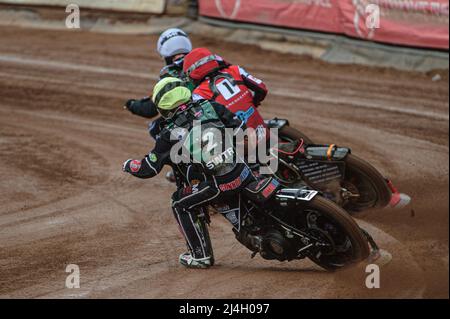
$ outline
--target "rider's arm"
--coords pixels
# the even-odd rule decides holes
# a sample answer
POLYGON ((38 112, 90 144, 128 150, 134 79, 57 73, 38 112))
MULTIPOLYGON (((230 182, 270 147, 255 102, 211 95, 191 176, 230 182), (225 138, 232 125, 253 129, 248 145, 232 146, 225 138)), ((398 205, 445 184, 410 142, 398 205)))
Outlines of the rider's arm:
POLYGON ((239 129, 245 130, 246 128, 245 123, 240 120, 234 113, 229 110, 224 106, 216 102, 210 102, 213 106, 218 115, 226 127, 236 129, 234 130, 239 129))
POLYGON ((126 108, 133 114, 147 118, 153 118, 157 116, 159 114, 156 106, 150 97, 146 97, 140 100, 129 100, 126 104, 126 108))
POLYGON ((142 179, 146 179, 151 178, 159 174, 164 166, 170 162, 170 152, 172 145, 167 139, 162 137, 157 139, 154 149, 140 161, 131 159, 125 162, 123 166, 123 170, 128 173, 134 176, 142 179))
POLYGON ((267 87, 263 81, 255 77, 250 74, 244 69, 240 66, 240 73, 245 84, 250 90, 254 92, 254 100, 255 106, 259 106, 261 103, 266 97, 268 93, 268 91, 267 87))

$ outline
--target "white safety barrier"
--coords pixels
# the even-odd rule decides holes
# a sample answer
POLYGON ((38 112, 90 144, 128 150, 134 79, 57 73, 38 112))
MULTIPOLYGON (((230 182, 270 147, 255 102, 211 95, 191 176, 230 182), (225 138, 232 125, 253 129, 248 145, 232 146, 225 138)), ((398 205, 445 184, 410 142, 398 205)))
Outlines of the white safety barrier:
POLYGON ((165 12, 166 4, 166 0, 0 0, 0 3, 23 5, 36 5, 65 6, 72 4, 78 5, 81 9, 83 8, 102 9, 106 10, 123 11, 145 13, 150 13, 161 14, 165 12))

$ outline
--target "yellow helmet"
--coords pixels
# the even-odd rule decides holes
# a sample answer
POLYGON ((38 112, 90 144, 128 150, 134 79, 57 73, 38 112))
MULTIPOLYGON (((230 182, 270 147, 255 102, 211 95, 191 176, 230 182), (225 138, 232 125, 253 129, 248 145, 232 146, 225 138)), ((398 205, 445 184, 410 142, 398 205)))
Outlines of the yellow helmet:
POLYGON ((185 83, 179 79, 171 77, 167 77, 158 82, 155 87, 153 93, 153 101, 157 107, 162 116, 167 119, 173 117, 177 110, 179 106, 184 104, 190 101, 192 96, 191 91, 187 87, 185 83))

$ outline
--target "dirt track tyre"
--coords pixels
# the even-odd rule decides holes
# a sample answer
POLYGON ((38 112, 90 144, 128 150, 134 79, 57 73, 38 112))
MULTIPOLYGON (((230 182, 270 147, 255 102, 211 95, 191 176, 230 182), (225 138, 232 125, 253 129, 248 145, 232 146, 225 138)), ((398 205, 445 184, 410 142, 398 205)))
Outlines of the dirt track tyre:
POLYGON ((314 144, 313 142, 307 135, 300 131, 296 129, 289 126, 286 126, 281 129, 279 133, 282 138, 285 137, 289 138, 289 139, 297 141, 298 140, 303 139, 304 143, 304 144, 308 145, 309 144, 314 144))
MULTIPOLYGON (((375 208, 383 208, 388 205, 392 197, 392 193, 384 177, 370 164, 364 160, 354 155, 351 154, 347 157, 346 162, 347 166, 344 187, 356 188, 357 192, 362 196, 356 200, 355 199, 351 200, 344 205, 345 209, 351 212, 357 212, 368 209, 375 208)), ((296 140, 303 139, 305 144, 314 144, 314 142, 306 135, 302 132, 289 126, 285 126, 280 131, 281 138, 287 140, 296 140)))
POLYGON ((355 186, 360 194, 360 198, 354 200, 350 200, 344 207, 346 209, 355 212, 372 208, 383 208, 388 205, 392 197, 392 193, 385 179, 373 166, 362 159, 361 159, 351 154, 346 159, 346 172, 345 180, 355 186))
MULTIPOLYGON (((362 261, 368 258, 370 251, 368 241, 358 225, 348 213, 333 202, 320 196, 316 196, 308 205, 306 212, 312 212, 317 211, 319 215, 318 222, 322 221, 326 227, 327 221, 333 225, 338 231, 334 238, 331 230, 325 235, 331 237, 336 243, 347 247, 351 243, 351 251, 345 251, 345 256, 341 250, 342 254, 322 253, 318 256, 308 256, 312 261, 323 268, 329 271, 334 271, 362 261)), ((338 251, 338 246, 335 250, 338 251)))

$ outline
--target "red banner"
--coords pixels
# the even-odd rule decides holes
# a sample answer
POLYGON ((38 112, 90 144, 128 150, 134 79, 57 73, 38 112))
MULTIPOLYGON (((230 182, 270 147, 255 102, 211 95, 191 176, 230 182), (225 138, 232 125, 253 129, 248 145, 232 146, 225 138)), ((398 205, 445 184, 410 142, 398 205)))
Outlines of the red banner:
POLYGON ((244 22, 342 34, 373 41, 412 46, 445 49, 449 49, 449 0, 257 0, 200 0, 200 14, 204 16, 244 22))

